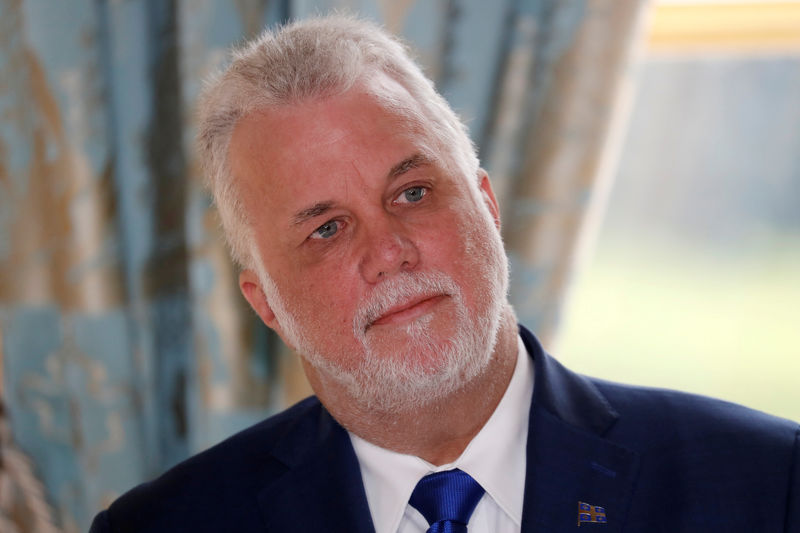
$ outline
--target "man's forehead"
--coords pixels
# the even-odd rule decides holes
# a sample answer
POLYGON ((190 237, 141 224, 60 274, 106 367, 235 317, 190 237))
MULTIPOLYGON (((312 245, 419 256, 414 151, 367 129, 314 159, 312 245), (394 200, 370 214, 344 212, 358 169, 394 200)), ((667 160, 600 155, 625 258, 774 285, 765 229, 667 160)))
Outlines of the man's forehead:
MULTIPOLYGON (((416 151, 432 161, 433 141, 417 119, 395 105, 384 101, 373 94, 355 87, 343 95, 267 109, 255 110, 240 119, 234 129, 228 151, 232 169, 239 175, 244 166, 260 165, 265 170, 275 170, 283 167, 299 171, 305 164, 326 160, 331 167, 343 162, 349 157, 367 157, 379 148, 382 155, 389 157, 388 165, 396 165, 409 155, 405 146, 417 146, 416 151), (392 149, 396 144, 397 153, 392 155, 392 149), (379 138, 382 142, 379 147, 376 143, 379 138)), ((414 164, 421 163, 422 155, 417 155, 414 164)))
POLYGON ((229 149, 234 179, 239 182, 243 206, 248 213, 269 208, 273 222, 286 231, 343 204, 343 189, 349 187, 351 192, 362 187, 382 189, 394 178, 424 165, 448 166, 440 152, 442 148, 423 123, 421 110, 406 89, 384 74, 360 81, 344 93, 296 102, 275 108, 254 110, 240 120, 234 131, 229 149))

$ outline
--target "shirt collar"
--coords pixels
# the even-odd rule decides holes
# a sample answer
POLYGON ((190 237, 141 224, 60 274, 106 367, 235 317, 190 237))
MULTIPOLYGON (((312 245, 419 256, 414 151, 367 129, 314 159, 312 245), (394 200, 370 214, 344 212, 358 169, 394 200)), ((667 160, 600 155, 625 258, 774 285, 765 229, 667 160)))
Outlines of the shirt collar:
POLYGON ((411 494, 418 481, 428 473, 459 468, 472 476, 486 491, 498 505, 517 525, 521 524, 524 494, 529 413, 533 389, 533 366, 522 341, 518 336, 518 353, 514 372, 507 388, 497 407, 486 423, 460 456, 452 463, 437 467, 418 457, 395 452, 381 448, 351 433, 350 437, 360 464, 367 499, 377 533, 396 533, 411 494))

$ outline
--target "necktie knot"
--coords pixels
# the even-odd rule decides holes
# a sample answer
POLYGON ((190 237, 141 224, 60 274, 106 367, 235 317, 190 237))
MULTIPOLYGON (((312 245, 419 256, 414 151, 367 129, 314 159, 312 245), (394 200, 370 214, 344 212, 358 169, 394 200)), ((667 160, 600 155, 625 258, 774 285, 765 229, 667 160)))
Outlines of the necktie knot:
POLYGON ((447 471, 434 473, 422 478, 416 486, 408 502, 423 515, 430 525, 427 533, 455 533, 466 532, 469 519, 483 494, 485 490, 470 476, 461 470, 456 469, 447 471))

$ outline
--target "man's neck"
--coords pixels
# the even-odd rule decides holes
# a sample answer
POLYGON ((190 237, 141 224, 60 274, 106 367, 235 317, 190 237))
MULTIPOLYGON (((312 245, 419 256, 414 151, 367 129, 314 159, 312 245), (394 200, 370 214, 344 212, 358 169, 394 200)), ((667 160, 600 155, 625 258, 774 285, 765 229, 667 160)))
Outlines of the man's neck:
POLYGON ((374 444, 393 451, 417 456, 435 465, 446 464, 457 459, 493 413, 508 386, 515 367, 517 351, 517 325, 513 312, 509 307, 504 310, 493 355, 485 371, 473 379, 451 395, 421 407, 407 411, 378 412, 361 407, 347 395, 343 389, 328 382, 323 384, 318 374, 306 364, 306 373, 312 386, 322 402, 338 422, 353 433, 374 444))

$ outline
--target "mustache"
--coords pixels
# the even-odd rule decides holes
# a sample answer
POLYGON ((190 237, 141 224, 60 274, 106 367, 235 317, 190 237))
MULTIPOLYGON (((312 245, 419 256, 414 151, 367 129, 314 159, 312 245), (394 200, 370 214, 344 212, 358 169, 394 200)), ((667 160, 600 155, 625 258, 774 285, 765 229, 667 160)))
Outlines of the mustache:
POLYGON ((431 272, 417 273, 401 272, 390 279, 379 284, 358 306, 353 321, 353 329, 357 336, 363 335, 367 328, 393 307, 399 304, 419 299, 442 295, 452 296, 460 294, 460 289, 451 277, 441 272, 431 272))

